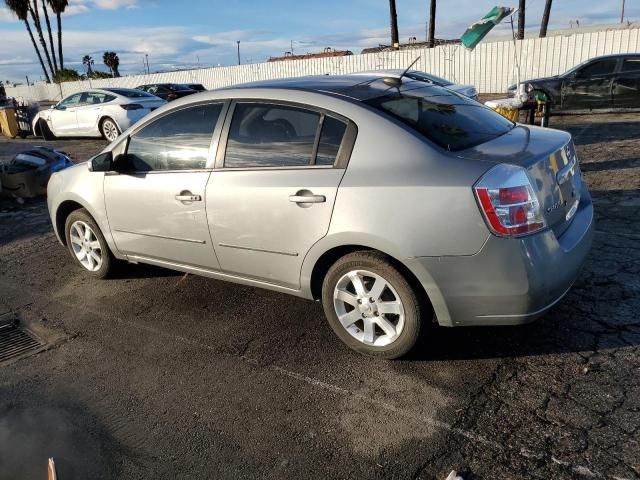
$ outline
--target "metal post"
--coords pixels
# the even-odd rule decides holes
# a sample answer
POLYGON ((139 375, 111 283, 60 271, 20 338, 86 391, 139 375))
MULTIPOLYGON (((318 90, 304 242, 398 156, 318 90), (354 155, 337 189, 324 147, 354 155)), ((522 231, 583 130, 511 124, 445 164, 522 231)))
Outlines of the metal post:
POLYGON ((624 18, 625 4, 625 0, 622 0, 621 18, 621 19, 620 23, 624 23, 624 18))
POLYGON ((148 56, 149 58, 148 54, 145 54, 147 70, 147 74, 151 74, 150 73, 149 61, 148 56))
POLYGON ((237 44, 237 57, 238 65, 242 64, 241 63, 240 56, 240 42, 238 39, 237 44))

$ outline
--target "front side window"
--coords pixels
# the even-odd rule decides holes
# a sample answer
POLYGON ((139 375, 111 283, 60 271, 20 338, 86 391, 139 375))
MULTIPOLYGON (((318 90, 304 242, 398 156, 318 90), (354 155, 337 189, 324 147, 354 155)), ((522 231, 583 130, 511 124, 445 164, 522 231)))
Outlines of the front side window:
POLYGON ((68 97, 59 103, 59 106, 70 107, 79 105, 83 94, 82 93, 78 93, 68 97))
POLYGON ((228 137, 224 163, 224 167, 278 167, 311 165, 320 117, 319 113, 295 107, 277 105, 262 103, 238 103, 235 108, 228 137))
POLYGON ((611 74, 614 72, 617 63, 617 59, 607 59, 603 60, 596 61, 586 66, 578 71, 578 76, 582 78, 586 78, 596 76, 611 74))
POLYGON ((178 170, 201 169, 206 167, 212 135, 222 109, 222 104, 218 103, 185 108, 168 114, 149 124, 130 138, 127 153, 132 171, 142 172, 164 170, 178 170))
POLYGON ((115 99, 117 97, 99 92, 87 92, 82 95, 82 97, 79 103, 87 105, 93 105, 105 103, 109 102, 115 99))
POLYGON ((366 100, 365 103, 399 120, 438 145, 451 151, 463 150, 491 140, 511 130, 515 124, 492 110, 456 93, 441 87, 430 86, 403 90, 395 90, 388 94, 366 100))

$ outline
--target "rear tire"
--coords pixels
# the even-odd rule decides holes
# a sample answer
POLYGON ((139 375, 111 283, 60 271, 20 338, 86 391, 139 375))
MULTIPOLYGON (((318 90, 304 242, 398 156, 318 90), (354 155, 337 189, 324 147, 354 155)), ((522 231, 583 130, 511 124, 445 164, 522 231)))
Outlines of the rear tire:
POLYGON ((101 120, 100 125, 100 131, 104 139, 110 142, 114 141, 121 133, 119 128, 116 122, 109 117, 106 117, 101 120))
POLYGON ((381 252, 359 251, 347 255, 337 260, 327 273, 324 279, 322 289, 322 301, 325 314, 333 331, 347 346, 360 353, 386 359, 395 359, 405 355, 414 348, 420 338, 424 323, 420 303, 416 293, 402 273, 381 252))
POLYGON ((85 209, 78 209, 69 214, 65 222, 65 236, 68 248, 76 263, 82 267, 85 272, 94 277, 102 279, 107 277, 112 271, 114 263, 114 259, 106 241, 101 231, 95 221, 85 209))

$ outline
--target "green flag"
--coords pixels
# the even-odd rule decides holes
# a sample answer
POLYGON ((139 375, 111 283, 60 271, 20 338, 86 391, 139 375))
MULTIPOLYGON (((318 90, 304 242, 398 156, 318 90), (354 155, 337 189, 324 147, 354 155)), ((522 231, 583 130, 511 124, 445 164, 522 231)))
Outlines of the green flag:
POLYGON ((471 50, 475 48, 478 43, 498 24, 506 17, 513 13, 514 9, 509 7, 500 7, 496 6, 480 20, 472 24, 461 37, 461 42, 466 48, 471 50))

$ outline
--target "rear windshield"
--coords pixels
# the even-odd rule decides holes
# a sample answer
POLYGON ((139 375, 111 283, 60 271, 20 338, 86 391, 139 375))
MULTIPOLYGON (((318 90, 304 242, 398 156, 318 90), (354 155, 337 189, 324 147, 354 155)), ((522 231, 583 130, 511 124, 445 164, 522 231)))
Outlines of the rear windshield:
POLYGON ((451 151, 463 150, 491 140, 511 130, 515 124, 496 112, 470 99, 449 90, 439 87, 431 86, 400 91, 396 89, 384 95, 364 100, 365 103, 394 117, 420 133, 438 145, 451 151))
POLYGON ((438 76, 431 74, 427 74, 423 72, 410 72, 406 74, 406 76, 415 80, 429 82, 437 84, 435 85, 446 86, 453 85, 453 83, 448 80, 438 76))
POLYGON ((191 90, 191 88, 185 85, 177 84, 167 84, 163 86, 172 91, 184 91, 191 90))
POLYGON ((154 96, 145 92, 137 90, 119 89, 104 89, 118 95, 120 95, 129 98, 152 97, 154 96))

